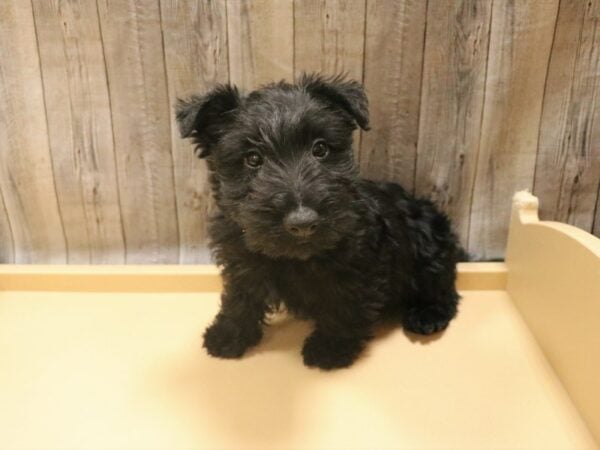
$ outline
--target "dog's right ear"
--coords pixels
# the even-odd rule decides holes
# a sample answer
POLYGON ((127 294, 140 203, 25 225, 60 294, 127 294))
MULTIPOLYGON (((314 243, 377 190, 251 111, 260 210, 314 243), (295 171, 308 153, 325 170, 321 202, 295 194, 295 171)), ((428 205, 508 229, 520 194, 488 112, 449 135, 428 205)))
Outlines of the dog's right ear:
POLYGON ((176 116, 181 137, 186 138, 192 138, 201 150, 199 157, 203 158, 208 156, 215 144, 217 144, 232 122, 241 102, 238 90, 235 86, 227 85, 219 85, 205 95, 196 95, 184 100, 179 99, 176 106, 176 116))

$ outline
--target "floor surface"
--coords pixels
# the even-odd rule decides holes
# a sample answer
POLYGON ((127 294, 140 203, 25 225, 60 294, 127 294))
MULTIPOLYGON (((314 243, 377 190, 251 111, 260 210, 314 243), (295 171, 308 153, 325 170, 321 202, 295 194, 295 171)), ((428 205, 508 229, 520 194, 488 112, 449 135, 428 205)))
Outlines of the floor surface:
POLYGON ((126 293, 0 292, 0 449, 68 449, 291 448, 590 448, 594 446, 578 415, 504 291, 466 291, 459 316, 445 333, 426 340, 407 335, 400 329, 381 329, 365 354, 352 368, 328 373, 303 367, 300 355, 301 343, 309 331, 309 324, 282 317, 269 327, 262 343, 240 361, 225 361, 208 357, 201 346, 201 333, 217 311, 218 294, 172 293, 150 294, 126 293))

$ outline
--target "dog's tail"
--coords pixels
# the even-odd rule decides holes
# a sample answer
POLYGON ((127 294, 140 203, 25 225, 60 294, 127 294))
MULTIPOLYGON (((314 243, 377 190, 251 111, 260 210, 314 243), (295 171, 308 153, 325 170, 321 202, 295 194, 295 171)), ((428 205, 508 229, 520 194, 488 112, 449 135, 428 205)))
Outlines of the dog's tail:
POLYGON ((458 248, 457 253, 457 262, 467 262, 472 260, 471 255, 469 255, 467 251, 466 251, 462 246, 458 248))

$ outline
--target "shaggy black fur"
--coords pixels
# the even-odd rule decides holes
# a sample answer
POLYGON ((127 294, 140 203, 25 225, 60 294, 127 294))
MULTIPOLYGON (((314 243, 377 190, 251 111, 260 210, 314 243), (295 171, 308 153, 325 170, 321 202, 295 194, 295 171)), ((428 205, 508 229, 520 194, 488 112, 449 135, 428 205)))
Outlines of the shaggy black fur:
POLYGON ((265 316, 281 304, 292 314, 315 321, 315 329, 305 342, 302 352, 305 364, 325 369, 350 366, 372 336, 373 325, 383 318, 398 318, 407 331, 428 335, 445 329, 457 311, 458 294, 455 289, 455 265, 461 253, 447 217, 426 200, 413 198, 398 184, 372 182, 359 177, 352 150, 352 133, 357 124, 366 131, 369 123, 367 98, 360 84, 339 77, 327 78, 317 75, 305 75, 296 85, 283 82, 268 85, 244 97, 230 85, 218 86, 207 94, 178 102, 177 116, 182 136, 193 139, 210 169, 212 190, 220 212, 210 222, 211 246, 216 262, 223 267, 224 290, 219 314, 204 334, 204 346, 211 355, 226 358, 237 358, 261 340, 265 316))

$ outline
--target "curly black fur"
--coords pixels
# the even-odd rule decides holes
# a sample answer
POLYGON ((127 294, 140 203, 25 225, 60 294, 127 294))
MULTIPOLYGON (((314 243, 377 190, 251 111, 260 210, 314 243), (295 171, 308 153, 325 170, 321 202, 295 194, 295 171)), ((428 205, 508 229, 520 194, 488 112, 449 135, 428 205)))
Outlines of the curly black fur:
POLYGON ((177 116, 182 136, 192 138, 208 164, 212 189, 219 211, 210 221, 211 246, 216 262, 223 267, 224 290, 219 314, 204 335, 204 346, 211 355, 226 358, 240 358, 247 349, 260 341, 266 315, 282 304, 292 314, 315 321, 315 331, 306 339, 302 353, 306 365, 329 369, 350 366, 372 336, 373 326, 382 318, 398 318, 407 331, 428 335, 445 329, 456 313, 459 297, 455 289, 456 263, 462 254, 447 217, 426 200, 413 198, 398 184, 372 182, 359 177, 352 150, 352 133, 357 125, 367 130, 369 121, 367 99, 361 84, 340 77, 328 78, 317 75, 305 75, 295 84, 281 82, 268 85, 243 97, 234 86, 221 85, 207 94, 178 102, 177 116), (300 229, 288 226, 291 217, 300 218, 300 229))

